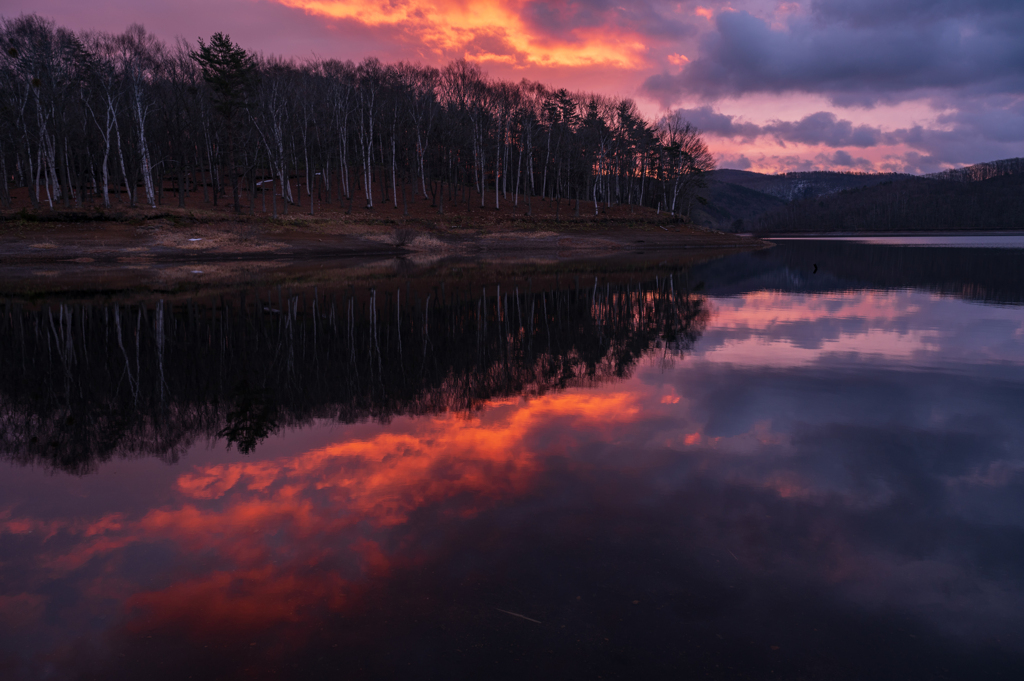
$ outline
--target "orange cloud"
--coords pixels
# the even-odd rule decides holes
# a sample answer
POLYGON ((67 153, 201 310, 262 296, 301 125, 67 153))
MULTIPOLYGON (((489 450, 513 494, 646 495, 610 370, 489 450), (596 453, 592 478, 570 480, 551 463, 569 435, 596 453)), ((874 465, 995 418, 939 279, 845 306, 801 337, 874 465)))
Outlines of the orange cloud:
POLYGON ((523 19, 524 3, 519 0, 484 0, 473 2, 442 0, 395 0, 385 3, 367 3, 356 0, 275 0, 284 5, 316 15, 359 23, 367 26, 393 29, 442 56, 460 56, 479 61, 491 61, 524 66, 612 66, 622 68, 636 68, 644 63, 646 48, 643 36, 607 25, 569 29, 557 38, 543 33, 523 19))
POLYGON ((712 20, 714 16, 714 12, 712 9, 703 7, 697 7, 694 12, 695 15, 704 18, 708 20, 712 20))

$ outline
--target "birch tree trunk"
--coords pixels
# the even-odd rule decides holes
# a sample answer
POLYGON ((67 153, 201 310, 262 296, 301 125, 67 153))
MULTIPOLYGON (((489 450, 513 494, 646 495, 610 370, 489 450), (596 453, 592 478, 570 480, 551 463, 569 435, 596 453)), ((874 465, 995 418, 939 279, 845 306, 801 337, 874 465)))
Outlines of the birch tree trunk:
POLYGON ((151 160, 145 134, 145 121, 146 115, 143 109, 141 99, 142 95, 138 86, 136 86, 135 102, 136 104, 135 110, 137 121, 139 128, 139 150, 142 168, 143 177, 147 200, 151 207, 155 207, 155 195, 152 174, 151 160))

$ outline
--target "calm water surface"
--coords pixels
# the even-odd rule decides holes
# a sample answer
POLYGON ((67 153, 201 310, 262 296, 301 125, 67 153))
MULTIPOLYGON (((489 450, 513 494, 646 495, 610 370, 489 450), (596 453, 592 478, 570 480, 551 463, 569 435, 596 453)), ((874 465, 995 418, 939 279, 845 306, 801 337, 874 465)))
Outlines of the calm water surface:
POLYGON ((1020 679, 1024 673, 1024 325, 1023 251, 801 241, 688 266, 485 281, 401 277, 374 288, 242 288, 214 295, 10 301, 0 306, 0 544, 0 675, 16 679, 487 678, 1020 679))
POLYGON ((781 241, 807 240, 822 241, 851 241, 870 244, 882 245, 941 247, 968 247, 1024 249, 1024 235, 1018 234, 1010 235, 929 235, 925 236, 911 235, 892 236, 880 235, 864 235, 837 237, 780 237, 774 240, 781 241))

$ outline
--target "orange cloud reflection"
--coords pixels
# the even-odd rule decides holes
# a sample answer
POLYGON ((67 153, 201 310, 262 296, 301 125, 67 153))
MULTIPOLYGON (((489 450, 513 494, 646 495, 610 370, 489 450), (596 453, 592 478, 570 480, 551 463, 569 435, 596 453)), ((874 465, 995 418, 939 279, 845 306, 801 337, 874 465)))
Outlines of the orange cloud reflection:
POLYGON ((197 639, 207 640, 226 636, 233 637, 255 633, 275 624, 287 623, 294 627, 303 624, 305 611, 311 608, 324 606, 336 610, 344 604, 345 582, 336 574, 321 570, 313 578, 299 570, 280 570, 268 564, 255 568, 232 571, 216 571, 174 583, 162 590, 138 593, 127 600, 127 607, 141 615, 129 628, 136 631, 166 628, 184 628, 197 639))
MULTIPOLYGON (((252 499, 258 508, 247 509, 241 502, 231 506, 231 514, 243 516, 213 520, 207 511, 193 522, 211 523, 223 527, 225 523, 249 523, 260 514, 286 506, 297 512, 299 502, 315 490, 326 494, 333 506, 377 525, 393 525, 404 521, 410 511, 423 505, 470 492, 486 500, 520 492, 537 468, 537 454, 527 442, 528 435, 553 418, 580 422, 579 428, 603 430, 638 416, 640 410, 629 393, 590 393, 550 394, 520 405, 494 409, 495 413, 469 418, 453 414, 414 420, 407 432, 383 432, 368 440, 348 440, 282 460, 225 464, 202 467, 178 477, 177 488, 186 496, 196 500, 218 499, 231 491, 252 499)), ((155 511, 149 521, 168 528, 179 520, 157 520, 165 511, 155 511)), ((569 438, 572 428, 560 431, 569 438)))
MULTIPOLYGON (((126 530, 135 542, 170 540, 187 552, 214 555, 226 568, 177 581, 164 589, 137 593, 129 599, 134 631, 171 627, 187 630, 191 636, 206 637, 218 631, 253 631, 277 623, 299 621, 302 610, 313 607, 341 608, 362 577, 385 574, 396 558, 385 548, 413 512, 431 505, 459 517, 471 516, 509 496, 525 493, 542 464, 540 458, 568 447, 572 431, 605 433, 640 416, 635 393, 570 392, 543 396, 515 404, 498 404, 473 418, 454 415, 409 419, 396 429, 275 460, 201 466, 178 477, 175 487, 184 498, 179 506, 152 510, 126 530), (543 452, 531 443, 539 431, 558 420, 560 439, 544 441, 543 452)), ((96 554, 102 542, 88 542, 77 550, 96 554)), ((123 527, 108 521, 111 531, 123 527)))
MULTIPOLYGON (((105 601, 121 600, 129 631, 176 630, 189 637, 214 638, 286 625, 299 637, 309 609, 340 610, 371 583, 397 567, 427 559, 412 537, 410 520, 417 512, 455 518, 470 518, 513 497, 528 494, 547 457, 566 455, 587 438, 614 439, 621 426, 641 418, 642 395, 608 386, 585 392, 568 391, 519 400, 497 401, 470 416, 453 414, 399 419, 385 426, 359 426, 362 437, 343 439, 328 446, 265 460, 239 460, 195 466, 173 478, 170 500, 157 507, 109 512, 90 520, 16 518, 10 509, 0 509, 0 532, 41 538, 34 557, 40 579, 83 579, 77 590, 105 601), (159 546, 172 558, 149 575, 123 571, 123 557, 134 546, 159 546)), ((43 602, 29 590, 6 604, 43 602)))

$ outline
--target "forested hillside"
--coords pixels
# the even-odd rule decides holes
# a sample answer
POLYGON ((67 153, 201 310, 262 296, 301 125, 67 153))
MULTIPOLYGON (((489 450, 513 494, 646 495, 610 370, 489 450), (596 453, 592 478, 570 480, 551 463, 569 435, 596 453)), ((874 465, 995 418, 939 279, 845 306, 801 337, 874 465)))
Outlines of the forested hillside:
POLYGON ((881 174, 814 172, 769 175, 730 169, 716 170, 708 174, 708 187, 704 192, 708 205, 695 214, 695 219, 707 226, 726 231, 771 233, 802 232, 1024 230, 1024 159, 1017 158, 990 162, 923 176, 887 173, 881 174))
POLYGON ((786 205, 786 200, 737 184, 721 181, 719 173, 732 171, 714 171, 710 176, 706 187, 701 193, 702 201, 693 207, 692 218, 697 224, 722 231, 741 232, 749 231, 761 215, 769 211, 786 205))
POLYGON ((999 176, 975 182, 918 177, 843 192, 814 199, 794 202, 766 213, 752 226, 755 232, 945 231, 1024 230, 1024 174, 999 176))
POLYGON ((714 170, 710 175, 711 179, 744 187, 787 201, 813 198, 838 192, 843 190, 875 185, 884 182, 912 176, 892 173, 871 174, 859 172, 814 171, 785 173, 776 175, 768 175, 746 171, 728 169, 714 170))
POLYGON ((1014 158, 977 164, 960 168, 948 170, 926 176, 931 178, 964 182, 974 182, 1007 175, 1018 175, 1024 173, 1024 158, 1014 158))
POLYGON ((719 169, 708 173, 707 186, 700 195, 707 203, 696 209, 693 216, 698 224, 724 231, 746 232, 756 227, 762 215, 775 211, 793 201, 807 200, 840 192, 911 177, 899 174, 870 174, 855 172, 832 172, 826 171, 794 172, 772 175, 733 169, 719 169))
POLYGON ((270 208, 323 203, 351 207, 399 206, 413 196, 428 200, 439 214, 453 201, 492 209, 525 204, 529 216, 534 197, 571 202, 577 216, 620 203, 686 216, 715 162, 696 129, 679 118, 644 119, 633 101, 546 87, 540 83, 491 80, 475 65, 459 60, 441 69, 404 63, 386 64, 371 58, 358 64, 324 59, 297 61, 262 56, 217 33, 208 42, 164 44, 136 24, 122 34, 75 33, 34 15, 0 21, 0 202, 10 208, 13 188, 35 209, 97 205, 155 206, 167 202, 184 208, 190 195, 202 195, 203 201, 230 205, 239 212, 267 211, 267 190, 271 191, 270 208))

